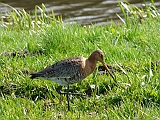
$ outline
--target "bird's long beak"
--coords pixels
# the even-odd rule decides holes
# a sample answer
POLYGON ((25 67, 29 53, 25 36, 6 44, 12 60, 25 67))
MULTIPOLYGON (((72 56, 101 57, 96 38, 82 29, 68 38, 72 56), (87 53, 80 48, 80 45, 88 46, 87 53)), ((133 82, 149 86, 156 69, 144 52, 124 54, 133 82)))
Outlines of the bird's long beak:
POLYGON ((109 69, 104 61, 102 63, 105 68, 108 72, 115 82, 117 82, 115 76, 113 76, 109 69))

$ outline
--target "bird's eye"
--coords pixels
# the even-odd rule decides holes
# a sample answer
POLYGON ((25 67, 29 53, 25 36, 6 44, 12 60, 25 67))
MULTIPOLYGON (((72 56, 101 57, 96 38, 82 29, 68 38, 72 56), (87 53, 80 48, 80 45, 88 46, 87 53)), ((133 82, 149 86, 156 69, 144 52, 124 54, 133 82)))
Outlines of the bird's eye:
POLYGON ((104 55, 100 54, 100 57, 103 58, 103 56, 104 55))

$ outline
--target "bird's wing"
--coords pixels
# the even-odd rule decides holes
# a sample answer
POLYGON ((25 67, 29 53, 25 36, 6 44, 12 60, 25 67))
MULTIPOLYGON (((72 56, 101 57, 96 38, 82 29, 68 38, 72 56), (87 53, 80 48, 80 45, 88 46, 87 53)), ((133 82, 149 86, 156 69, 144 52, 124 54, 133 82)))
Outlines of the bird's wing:
POLYGON ((67 59, 62 61, 61 61, 54 64, 50 66, 39 72, 33 74, 37 77, 46 77, 50 78, 48 77, 63 78, 69 78, 73 76, 79 72, 82 66, 80 66, 82 65, 78 63, 81 61, 67 59))

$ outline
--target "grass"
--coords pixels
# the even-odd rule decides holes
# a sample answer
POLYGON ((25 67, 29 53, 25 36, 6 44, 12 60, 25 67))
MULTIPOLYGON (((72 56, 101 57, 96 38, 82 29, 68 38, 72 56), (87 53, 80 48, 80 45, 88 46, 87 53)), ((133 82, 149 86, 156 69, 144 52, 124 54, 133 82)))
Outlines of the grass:
POLYGON ((1 52, 0 61, 0 120, 25 119, 69 119, 94 119, 129 119, 156 120, 160 119, 160 69, 160 35, 160 18, 154 6, 154 2, 152 2, 152 6, 147 6, 143 9, 140 9, 128 3, 121 3, 119 4, 124 16, 124 19, 119 16, 123 23, 124 24, 115 24, 113 21, 111 25, 97 26, 92 25, 84 26, 77 24, 72 25, 67 23, 63 23, 60 17, 56 19, 53 12, 51 15, 45 12, 45 6, 40 7, 38 6, 35 7, 35 17, 33 21, 31 15, 22 10, 19 11, 15 9, 8 14, 8 21, 7 23, 2 20, 0 28, 0 54, 1 52), (51 81, 41 80, 31 80, 29 77, 29 73, 41 70, 46 66, 50 65, 62 59, 74 56, 83 56, 87 57, 94 49, 101 49, 105 55, 105 61, 110 65, 122 68, 126 72, 127 76, 122 72, 116 72, 117 81, 119 82, 119 86, 114 86, 113 82, 111 77, 106 75, 98 75, 97 72, 91 75, 81 82, 71 86, 71 90, 80 93, 86 93, 91 90, 90 86, 95 84, 95 89, 92 88, 91 97, 83 98, 74 96, 71 100, 71 111, 67 111, 67 105, 66 96, 60 96, 56 91, 59 85, 51 81), (42 11, 41 18, 36 14, 37 8, 42 11))

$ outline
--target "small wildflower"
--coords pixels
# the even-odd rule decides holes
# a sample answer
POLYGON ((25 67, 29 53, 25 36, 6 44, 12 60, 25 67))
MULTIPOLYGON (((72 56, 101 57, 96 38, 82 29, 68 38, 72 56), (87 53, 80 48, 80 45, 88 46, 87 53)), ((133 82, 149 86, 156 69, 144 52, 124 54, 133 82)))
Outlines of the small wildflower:
POLYGON ((142 82, 141 85, 144 86, 145 84, 145 82, 142 82))
POLYGON ((94 85, 90 85, 91 89, 95 89, 95 85, 93 84, 94 85))

